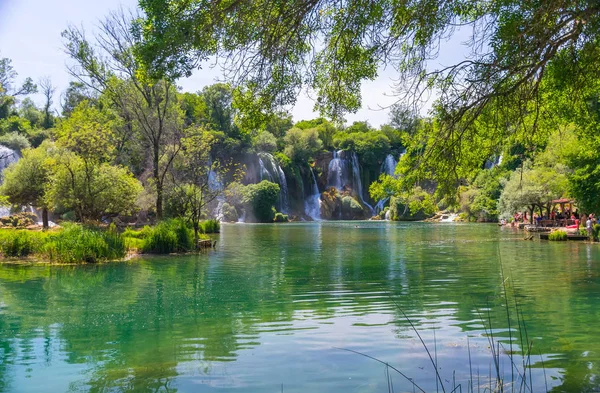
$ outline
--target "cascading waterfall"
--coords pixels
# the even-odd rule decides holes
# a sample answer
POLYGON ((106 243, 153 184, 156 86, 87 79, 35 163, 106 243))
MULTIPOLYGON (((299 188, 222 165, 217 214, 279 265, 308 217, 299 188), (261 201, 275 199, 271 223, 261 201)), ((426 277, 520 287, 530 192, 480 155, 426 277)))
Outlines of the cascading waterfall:
MULTIPOLYGON (((395 169, 397 165, 397 162, 392 154, 388 154, 384 160, 381 167, 381 174, 386 174, 395 177, 395 169)), ((376 205, 375 204, 375 209, 376 213, 380 213, 384 208, 386 203, 389 201, 390 197, 386 197, 378 201, 376 205)), ((403 152, 400 157, 404 154, 403 152)))
POLYGON ((357 154, 353 151, 351 154, 351 161, 353 180, 355 190, 361 203, 370 209, 371 213, 374 214, 374 208, 370 205, 364 200, 363 193, 362 183, 360 173, 360 167, 357 154))
POLYGON ((289 196, 286 175, 270 153, 259 153, 258 155, 260 170, 261 180, 267 180, 276 183, 280 186, 279 207, 280 212, 289 213, 289 196))
MULTIPOLYGON (((2 145, 0 145, 0 174, 2 174, 7 167, 13 163, 17 162, 21 158, 18 152, 2 145)), ((0 206, 0 217, 2 217, 10 215, 10 207, 0 206)), ((3 176, 0 175, 2 180, 3 182, 3 176)))
MULTIPOLYGON (((212 167, 212 163, 208 165, 211 167, 211 168, 208 174, 208 186, 210 191, 222 191, 224 187, 222 181, 220 177, 212 167)), ((223 214, 222 209, 225 202, 225 197, 220 192, 216 199, 217 203, 216 207, 213 211, 213 216, 219 221, 223 221, 223 214)))
POLYGON ((305 214, 314 220, 320 220, 320 195, 315 175, 311 167, 310 171, 312 176, 312 184, 311 188, 310 193, 305 199, 305 214))
POLYGON ((347 178, 346 172, 347 164, 345 159, 341 158, 343 151, 342 150, 338 151, 333 151, 333 158, 330 162, 328 167, 328 171, 327 182, 328 187, 335 187, 339 191, 346 185, 348 177, 347 178))

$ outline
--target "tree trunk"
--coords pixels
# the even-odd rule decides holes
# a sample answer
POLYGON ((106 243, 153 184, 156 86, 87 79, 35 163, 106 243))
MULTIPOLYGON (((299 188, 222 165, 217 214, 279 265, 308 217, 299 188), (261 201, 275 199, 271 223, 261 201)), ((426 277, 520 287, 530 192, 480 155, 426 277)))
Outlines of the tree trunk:
POLYGON ((197 224, 195 222, 194 227, 194 236, 195 248, 198 248, 199 246, 199 228, 197 224))
POLYGON ((158 143, 155 143, 153 149, 153 155, 154 153, 153 162, 154 167, 153 170, 153 175, 155 183, 157 193, 156 200, 156 214, 158 220, 162 220, 163 216, 163 185, 160 177, 159 168, 160 147, 159 147, 158 143))
POLYGON ((49 227, 48 210, 45 206, 42 210, 42 215, 43 229, 48 229, 49 227))

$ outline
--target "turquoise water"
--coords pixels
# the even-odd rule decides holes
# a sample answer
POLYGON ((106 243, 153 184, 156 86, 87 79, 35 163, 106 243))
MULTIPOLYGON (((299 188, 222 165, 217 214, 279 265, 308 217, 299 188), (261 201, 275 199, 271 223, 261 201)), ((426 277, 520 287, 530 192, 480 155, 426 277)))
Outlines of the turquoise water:
MULTIPOLYGON (((361 352, 396 367, 427 392, 441 390, 431 362, 415 331, 420 334, 436 362, 446 393, 460 384, 462 391, 490 386, 490 375, 497 375, 488 337, 492 331, 496 350, 500 352, 498 367, 507 384, 516 381, 514 390, 581 392, 599 390, 600 246, 576 242, 554 243, 521 240, 522 234, 492 225, 367 222, 332 222, 272 225, 224 225, 215 251, 200 255, 140 258, 127 262, 84 266, 0 265, 0 392, 281 392, 320 392, 389 392, 385 365, 343 349, 361 352), (530 351, 523 385, 523 348, 530 351), (504 304, 509 299, 510 320, 504 304), (515 366, 511 372, 510 352, 515 366)), ((390 370, 394 392, 420 391, 400 375, 390 370)))

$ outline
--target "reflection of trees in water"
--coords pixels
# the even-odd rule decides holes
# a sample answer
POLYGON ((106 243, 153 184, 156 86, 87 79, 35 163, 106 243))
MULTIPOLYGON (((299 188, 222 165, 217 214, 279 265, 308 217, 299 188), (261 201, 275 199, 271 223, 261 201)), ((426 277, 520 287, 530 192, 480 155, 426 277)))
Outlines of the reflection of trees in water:
MULTIPOLYGON (((594 321, 598 321, 597 294, 589 287, 598 284, 597 272, 587 262, 583 249, 567 249, 570 258, 556 257, 566 249, 532 242, 502 242, 500 249, 494 239, 496 228, 491 226, 458 226, 452 230, 438 226, 410 225, 407 230, 396 230, 365 223, 361 228, 326 226, 226 226, 216 253, 172 259, 158 258, 98 266, 60 267, 0 266, 0 300, 10 312, 0 314, 0 391, 9 390, 11 365, 31 346, 31 339, 42 336, 49 344, 58 337, 70 363, 89 365, 86 380, 73 385, 73 391, 82 388, 97 391, 116 389, 151 391, 168 388, 173 391, 179 364, 196 361, 200 373, 210 373, 212 362, 234 361, 240 350, 260 344, 260 334, 268 326, 291 330, 295 317, 329 318, 338 315, 362 316, 380 312, 391 314, 400 335, 412 335, 407 322, 390 302, 390 295, 424 332, 439 320, 435 312, 445 308, 452 317, 452 322, 467 334, 474 320, 480 319, 475 309, 486 307, 488 303, 501 309, 491 315, 493 327, 506 330, 506 315, 503 309, 501 274, 497 260, 501 257, 505 274, 516 282, 509 290, 518 300, 526 320, 529 337, 543 337, 534 343, 536 352, 561 354, 561 360, 546 361, 546 367, 565 368, 563 387, 570 391, 592 389, 596 384, 586 362, 597 365, 600 351, 596 342, 589 342, 594 321), (591 351, 585 359, 580 354, 587 350, 591 351)), ((48 364, 55 354, 48 350, 48 364)))

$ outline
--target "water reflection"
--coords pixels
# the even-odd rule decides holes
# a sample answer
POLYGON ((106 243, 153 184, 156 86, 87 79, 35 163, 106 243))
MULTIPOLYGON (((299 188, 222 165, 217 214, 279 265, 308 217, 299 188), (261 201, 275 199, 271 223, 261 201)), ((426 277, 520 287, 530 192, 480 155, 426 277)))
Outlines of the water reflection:
MULTIPOLYGON (((599 253, 597 245, 524 242, 515 234, 484 225, 370 223, 321 223, 278 225, 225 225, 215 253, 173 258, 144 258, 133 262, 81 267, 0 266, 0 392, 67 391, 165 391, 174 392, 243 391, 248 392, 279 391, 282 382, 286 392, 385 391, 387 385, 381 364, 334 348, 339 347, 364 352, 395 365, 429 391, 435 391, 435 375, 422 346, 400 308, 417 327, 428 347, 435 348, 443 378, 464 383, 470 378, 469 347, 474 371, 486 383, 491 360, 486 333, 490 323, 503 348, 521 349, 519 323, 513 319, 509 335, 501 274, 512 277, 506 283, 512 305, 515 300, 525 319, 527 337, 535 338, 531 372, 537 392, 545 389, 543 374, 554 377, 547 382, 552 390, 572 392, 599 389, 596 374, 599 350, 595 334, 600 302, 599 253)), ((401 377, 395 379, 394 387, 412 390, 401 377)), ((502 372, 510 377, 510 365, 503 355, 502 372)))

